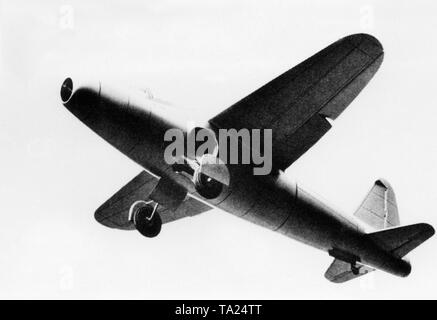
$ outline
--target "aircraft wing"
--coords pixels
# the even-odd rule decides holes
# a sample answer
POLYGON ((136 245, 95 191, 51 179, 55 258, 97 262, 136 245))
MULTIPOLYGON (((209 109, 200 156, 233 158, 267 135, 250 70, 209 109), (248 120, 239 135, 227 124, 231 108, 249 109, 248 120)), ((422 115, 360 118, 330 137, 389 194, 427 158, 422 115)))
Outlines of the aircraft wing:
POLYGON ((335 120, 366 85, 378 69, 383 59, 383 49, 379 41, 370 35, 362 34, 357 34, 343 38, 281 75, 230 107, 210 120, 211 124, 220 129, 272 129, 273 155, 273 168, 284 170, 296 160, 321 138, 331 127, 326 118, 335 120))
POLYGON ((129 218, 129 210, 132 204, 139 200, 147 201, 152 199, 160 204, 165 204, 158 206, 157 211, 160 215, 163 224, 186 217, 193 216, 212 209, 213 208, 194 198, 183 195, 181 202, 176 206, 167 205, 169 201, 164 199, 174 199, 173 194, 166 196, 161 194, 157 197, 156 192, 160 183, 160 178, 153 175, 145 171, 143 171, 117 192, 97 209, 95 213, 95 219, 100 223, 108 227, 125 230, 132 230, 136 228, 129 218))

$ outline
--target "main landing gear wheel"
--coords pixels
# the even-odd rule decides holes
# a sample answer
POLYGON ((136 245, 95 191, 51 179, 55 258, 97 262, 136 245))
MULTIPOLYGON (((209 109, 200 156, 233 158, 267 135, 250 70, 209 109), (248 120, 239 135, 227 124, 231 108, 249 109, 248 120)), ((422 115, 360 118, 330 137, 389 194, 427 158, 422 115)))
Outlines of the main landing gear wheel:
POLYGON ((162 225, 162 221, 157 211, 158 204, 154 204, 153 202, 137 201, 131 207, 131 220, 134 224, 137 230, 144 236, 149 238, 156 237, 160 233, 162 225))

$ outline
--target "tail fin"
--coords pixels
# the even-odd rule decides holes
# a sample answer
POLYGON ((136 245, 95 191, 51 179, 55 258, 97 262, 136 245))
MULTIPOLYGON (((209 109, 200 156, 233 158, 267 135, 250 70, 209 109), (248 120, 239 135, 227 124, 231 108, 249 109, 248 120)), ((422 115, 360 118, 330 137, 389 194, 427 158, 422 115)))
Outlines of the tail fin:
POLYGON ((430 225, 425 223, 420 223, 389 229, 367 234, 366 236, 385 250, 400 258, 404 256, 435 234, 434 228, 430 225))
POLYGON ((358 209, 353 215, 365 223, 377 230, 385 229, 386 228, 399 226, 400 222, 395 195, 393 189, 388 182, 382 179, 378 179, 375 183, 358 209))
MULTIPOLYGON (((379 179, 375 183, 358 209, 354 214, 358 218, 378 231, 366 234, 365 237, 387 252, 389 252, 398 258, 402 258, 436 233, 430 224, 421 223, 399 227, 400 221, 394 191, 387 181, 379 179)), ((339 283, 345 282, 375 270, 375 269, 360 263, 360 260, 356 261, 345 258, 339 258, 335 256, 336 258, 325 273, 325 277, 332 282, 339 283)))
POLYGON ((422 223, 399 227, 400 222, 395 194, 389 183, 383 179, 379 179, 375 183, 362 203, 354 215, 362 221, 379 231, 367 234, 367 237, 387 251, 392 253, 397 257, 401 258, 414 249, 433 235, 434 231, 433 227, 427 224, 422 223), (382 230, 389 228, 388 230, 382 230))

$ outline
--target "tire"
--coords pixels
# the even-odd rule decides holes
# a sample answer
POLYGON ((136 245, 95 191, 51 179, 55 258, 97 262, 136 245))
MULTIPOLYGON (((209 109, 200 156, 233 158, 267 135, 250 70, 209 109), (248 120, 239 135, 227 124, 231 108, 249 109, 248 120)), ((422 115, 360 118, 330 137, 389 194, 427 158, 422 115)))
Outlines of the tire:
POLYGON ((153 215, 154 206, 149 205, 136 209, 133 217, 133 221, 136 228, 143 236, 150 238, 156 237, 160 233, 162 225, 162 221, 159 214, 156 211, 153 215), (153 214, 151 221, 147 219, 153 214))

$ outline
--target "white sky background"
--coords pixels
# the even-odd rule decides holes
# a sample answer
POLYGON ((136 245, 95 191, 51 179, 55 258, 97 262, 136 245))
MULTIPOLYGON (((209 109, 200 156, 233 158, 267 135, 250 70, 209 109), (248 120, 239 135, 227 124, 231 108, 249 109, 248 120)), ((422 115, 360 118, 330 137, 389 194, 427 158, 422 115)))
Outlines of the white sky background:
POLYGON ((435 205, 437 172, 435 75, 437 70, 436 1, 300 1, 187 1, 183 3, 164 1, 15 1, 2 0, 0 8, 0 94, 1 100, 0 133, 0 298, 255 298, 259 299, 306 298, 437 298, 437 245, 436 236, 409 254, 414 269, 408 278, 398 278, 380 271, 342 285, 331 284, 322 276, 332 260, 327 254, 218 210, 165 225, 159 237, 147 240, 137 233, 107 229, 93 220, 94 210, 142 169, 101 139, 66 110, 60 103, 59 91, 62 80, 71 74, 117 81, 141 88, 151 88, 156 96, 173 102, 186 115, 182 106, 190 107, 192 113, 208 118, 336 40, 352 33, 365 32, 375 35, 384 45, 386 56, 381 68, 369 85, 336 122, 332 130, 286 173, 345 214, 352 215, 377 177, 389 179, 395 189, 403 224, 427 222, 437 226, 435 205))

